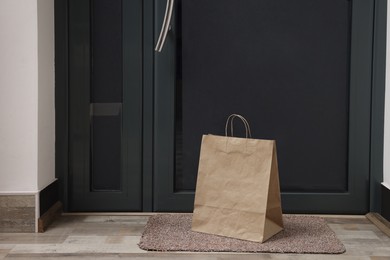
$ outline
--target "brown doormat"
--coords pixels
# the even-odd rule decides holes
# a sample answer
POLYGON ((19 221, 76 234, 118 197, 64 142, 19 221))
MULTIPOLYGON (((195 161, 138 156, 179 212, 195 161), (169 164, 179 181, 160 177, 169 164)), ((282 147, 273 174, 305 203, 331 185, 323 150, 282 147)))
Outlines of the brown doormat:
POLYGON ((283 215, 285 229, 273 237, 262 244, 260 243, 201 233, 191 231, 191 226, 192 214, 162 214, 150 217, 142 236, 139 245, 140 249, 155 251, 184 251, 207 252, 262 252, 285 253, 307 253, 330 254, 339 254, 345 252, 345 248, 336 235, 328 226, 323 218, 308 216, 283 215))

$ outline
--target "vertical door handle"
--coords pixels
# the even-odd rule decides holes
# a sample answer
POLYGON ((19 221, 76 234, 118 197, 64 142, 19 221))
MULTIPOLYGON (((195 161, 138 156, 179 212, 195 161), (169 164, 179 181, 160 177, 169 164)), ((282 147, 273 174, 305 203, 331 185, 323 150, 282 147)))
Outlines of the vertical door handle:
POLYGON ((167 2, 163 24, 161 30, 155 49, 155 51, 160 52, 161 52, 163 47, 169 30, 172 17, 173 10, 174 4, 174 0, 167 0, 167 2))

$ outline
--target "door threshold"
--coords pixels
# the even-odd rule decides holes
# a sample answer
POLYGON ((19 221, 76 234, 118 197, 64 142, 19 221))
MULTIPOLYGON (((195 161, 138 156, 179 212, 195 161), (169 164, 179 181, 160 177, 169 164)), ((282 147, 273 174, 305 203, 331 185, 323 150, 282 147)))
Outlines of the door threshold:
MULTIPOLYGON (((62 216, 151 216, 159 214, 183 214, 183 212, 64 212, 63 211, 62 216)), ((367 217, 364 215, 354 215, 322 214, 313 214, 307 213, 309 214, 283 214, 286 215, 299 215, 314 216, 328 218, 346 218, 350 219, 352 218, 363 219, 367 217)), ((188 212, 189 214, 192 212, 188 212)))
POLYGON ((62 216, 152 216, 154 215, 166 213, 167 214, 181 214, 183 213, 171 212, 64 212, 63 211, 62 216))
POLYGON ((158 214, 159 213, 147 212, 65 212, 61 214, 63 215, 61 216, 150 216, 158 214))

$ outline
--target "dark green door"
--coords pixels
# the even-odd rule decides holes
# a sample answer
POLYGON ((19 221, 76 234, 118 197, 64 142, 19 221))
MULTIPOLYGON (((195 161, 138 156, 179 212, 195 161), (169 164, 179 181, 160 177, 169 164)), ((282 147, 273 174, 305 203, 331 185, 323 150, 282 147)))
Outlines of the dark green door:
POLYGON ((68 193, 70 211, 192 211, 201 135, 205 133, 223 134, 224 119, 231 113, 241 113, 250 121, 255 138, 273 139, 277 141, 283 208, 285 212, 360 213, 367 212, 369 195, 371 80, 373 22, 374 2, 364 0, 305 0, 299 1, 279 0, 176 0, 171 26, 161 53, 155 53, 153 45, 157 42, 166 7, 166 0, 68 0, 68 50, 69 176, 64 186, 68 193))
MULTIPOLYGON (((359 214, 367 212, 369 194, 371 75, 374 1, 358 0, 304 0, 300 1, 280 0, 176 0, 172 24, 162 51, 154 55, 154 105, 154 211, 192 211, 201 135, 209 133, 222 135, 226 118, 231 113, 240 113, 250 121, 254 138, 275 139, 277 143, 283 207, 284 212, 342 213, 359 214)), ((155 0, 155 25, 154 36, 156 42, 164 16, 166 0, 155 0)))
POLYGON ((67 187, 69 191, 69 211, 142 211, 142 155, 142 14, 142 1, 123 0, 68 0, 69 30, 69 174, 67 187))

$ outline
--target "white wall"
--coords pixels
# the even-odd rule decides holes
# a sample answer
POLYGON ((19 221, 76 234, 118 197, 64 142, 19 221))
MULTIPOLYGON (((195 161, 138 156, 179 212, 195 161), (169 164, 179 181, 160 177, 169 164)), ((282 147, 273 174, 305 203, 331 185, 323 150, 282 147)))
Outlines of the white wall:
MULTIPOLYGON (((385 104, 385 118, 384 141, 384 184, 390 189, 390 20, 388 17, 387 22, 387 52, 386 63, 387 61, 386 68, 386 83, 385 104)), ((388 8, 387 13, 390 14, 390 4, 388 4, 388 8)))
POLYGON ((54 0, 37 0, 38 22, 38 189, 41 190, 51 183, 54 179, 55 169, 54 170, 55 158, 55 116, 54 93, 54 88, 55 84, 54 79, 54 0))
POLYGON ((37 102, 38 98, 37 86, 38 82, 37 51, 37 8, 36 1, 26 0, 0 0, 0 32, 1 36, 0 45, 0 159, 0 191, 37 191, 37 171, 38 167, 37 156, 37 145, 38 123, 37 116, 38 106, 37 102))
POLYGON ((53 0, 0 0, 0 7, 0 152, 0 193, 27 192, 35 192, 54 178, 54 68, 53 40, 54 36, 53 27, 53 0), (41 16, 38 20, 38 12, 41 16))

